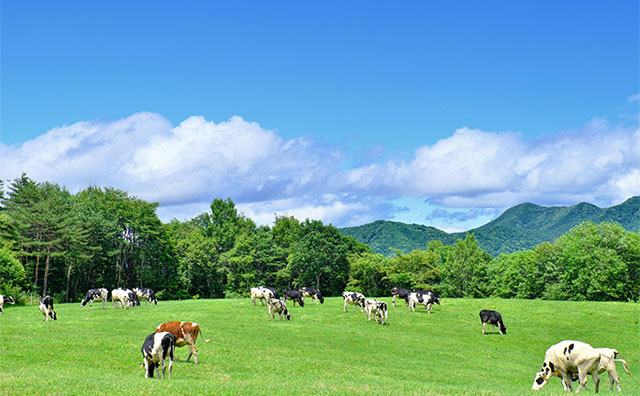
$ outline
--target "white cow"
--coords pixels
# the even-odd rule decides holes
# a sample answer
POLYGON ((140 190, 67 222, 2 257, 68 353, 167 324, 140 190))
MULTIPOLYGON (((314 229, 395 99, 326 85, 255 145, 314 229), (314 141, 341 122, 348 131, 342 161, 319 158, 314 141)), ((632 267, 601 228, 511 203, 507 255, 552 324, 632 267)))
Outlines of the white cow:
POLYGON ((574 374, 578 373, 579 386, 576 392, 580 392, 586 385, 587 381, 586 375, 591 373, 595 386, 595 392, 597 393, 599 389, 598 369, 601 361, 601 354, 590 345, 579 341, 565 340, 548 348, 545 354, 545 358, 541 370, 537 373, 532 386, 532 390, 538 390, 545 386, 549 379, 554 376, 562 378, 563 387, 565 391, 572 391, 572 379, 574 374))
POLYGON ((268 313, 270 316, 270 320, 273 320, 276 313, 278 313, 281 321, 282 321, 283 314, 289 322, 290 318, 290 314, 287 309, 285 301, 275 298, 271 298, 268 302, 268 313))
POLYGON ((146 338, 141 349, 143 357, 145 369, 145 378, 153 378, 154 369, 159 368, 158 373, 158 378, 161 379, 165 376, 165 361, 168 355, 169 363, 169 379, 171 378, 172 370, 172 362, 174 357, 175 343, 176 343, 175 338, 170 332, 158 332, 148 335, 146 338))
POLYGON ((95 301, 102 301, 103 305, 103 309, 106 309, 106 305, 108 298, 108 290, 105 288, 100 288, 96 289, 90 289, 87 293, 85 297, 81 302, 81 307, 84 307, 88 302, 90 306, 89 310, 92 310, 92 303, 95 301))
POLYGON ((620 354, 616 349, 606 348, 594 348, 600 355, 600 362, 598 366, 598 374, 602 374, 605 370, 608 372, 610 384, 610 390, 613 390, 613 385, 615 381, 618 391, 621 391, 620 380, 616 370, 616 366, 615 362, 619 361, 622 362, 624 370, 630 375, 627 362, 624 360, 618 358, 620 354))
POLYGON ((134 293, 127 289, 118 288, 112 290, 111 294, 112 302, 112 308, 113 310, 114 303, 119 304, 124 309, 133 305, 132 301, 130 299, 130 293, 134 293))
POLYGON ((267 304, 269 303, 272 298, 276 298, 277 296, 273 289, 262 286, 258 286, 250 289, 251 293, 251 301, 255 306, 255 300, 258 299, 261 301, 261 304, 264 304, 263 300, 266 300, 267 304))
POLYGON ((424 292, 410 292, 407 298, 409 309, 414 313, 416 305, 425 305, 428 314, 432 311, 432 307, 434 303, 440 304, 440 300, 434 293, 430 291, 424 292))
POLYGON ((388 324, 388 307, 386 302, 380 301, 376 299, 365 299, 364 304, 364 309, 367 316, 367 320, 370 321, 371 319, 371 314, 374 313, 376 324, 380 321, 382 325, 388 324))
POLYGON ((364 305, 365 297, 362 293, 345 291, 342 294, 344 302, 344 312, 347 312, 347 305, 355 305, 355 309, 357 312, 357 306, 361 306, 360 307, 362 313, 364 310, 364 305))

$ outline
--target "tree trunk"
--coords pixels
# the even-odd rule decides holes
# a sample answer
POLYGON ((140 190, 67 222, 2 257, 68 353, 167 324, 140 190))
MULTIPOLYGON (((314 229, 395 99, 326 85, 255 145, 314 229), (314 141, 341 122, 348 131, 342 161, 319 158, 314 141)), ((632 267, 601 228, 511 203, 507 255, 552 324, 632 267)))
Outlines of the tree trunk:
POLYGON ((43 278, 43 291, 42 296, 47 296, 48 276, 50 265, 50 256, 51 248, 50 244, 47 248, 46 263, 45 270, 43 278))
POLYGON ((65 302, 69 302, 69 296, 70 284, 70 280, 73 263, 70 261, 68 266, 67 277, 66 294, 65 298, 65 302))
POLYGON ((40 259, 39 255, 37 256, 36 257, 35 275, 34 284, 34 290, 37 290, 38 279, 39 267, 39 259, 40 259))

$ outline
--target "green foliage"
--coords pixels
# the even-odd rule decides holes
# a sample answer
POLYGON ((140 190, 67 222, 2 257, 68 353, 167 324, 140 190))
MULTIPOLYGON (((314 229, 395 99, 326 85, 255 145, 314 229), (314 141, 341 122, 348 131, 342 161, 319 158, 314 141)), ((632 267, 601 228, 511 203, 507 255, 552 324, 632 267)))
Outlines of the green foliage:
POLYGON ((18 286, 24 286, 26 278, 24 268, 22 265, 6 247, 0 247, 0 294, 8 294, 9 289, 18 286))

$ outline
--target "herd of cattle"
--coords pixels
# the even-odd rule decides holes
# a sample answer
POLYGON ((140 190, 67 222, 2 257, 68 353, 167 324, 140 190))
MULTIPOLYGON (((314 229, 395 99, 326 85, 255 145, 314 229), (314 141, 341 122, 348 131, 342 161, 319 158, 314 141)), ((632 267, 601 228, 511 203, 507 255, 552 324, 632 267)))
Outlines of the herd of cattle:
MULTIPOLYGON (((617 350, 609 348, 593 348, 588 344, 578 341, 565 340, 550 347, 546 352, 542 369, 537 373, 531 390, 540 390, 553 376, 560 377, 565 391, 573 391, 572 382, 579 381, 577 392, 587 388, 587 375, 591 375, 595 386, 595 393, 599 391, 599 374, 608 372, 611 391, 615 382, 621 392, 620 379, 616 371, 616 362, 621 362, 626 372, 630 375, 627 362, 620 358, 617 350)), ((158 378, 165 377, 167 359, 169 368, 170 379, 175 347, 189 346, 188 362, 193 354, 195 364, 199 364, 196 345, 197 336, 202 333, 198 324, 193 322, 170 321, 159 325, 154 332, 146 337, 141 349, 146 378, 154 378, 154 370, 158 370, 158 378)), ((272 321, 278 313, 281 322, 284 316, 288 321, 292 319, 286 305, 287 300, 304 308, 306 298, 312 298, 316 304, 325 302, 319 289, 311 287, 304 287, 299 290, 283 289, 282 300, 276 288, 265 286, 261 286, 250 289, 251 302, 256 306, 256 300, 265 301, 268 307, 268 315, 272 321)), ((354 305, 354 309, 365 313, 368 321, 374 316, 376 323, 389 326, 387 302, 365 297, 362 293, 345 291, 342 294, 345 313, 348 305, 354 305)), ((409 310, 414 311, 417 305, 424 305, 428 314, 432 312, 433 304, 440 304, 440 300, 434 292, 422 290, 412 290, 395 287, 391 289, 393 307, 396 307, 396 298, 404 299, 409 310)), ((153 290, 146 288, 123 289, 118 288, 111 291, 112 309, 114 304, 124 309, 140 305, 140 298, 157 305, 157 299, 153 290)), ((506 327, 499 311, 483 310, 479 314, 482 325, 482 334, 485 334, 485 325, 489 324, 498 328, 500 334, 506 334, 506 327)), ((82 308, 88 303, 91 311, 93 302, 101 301, 105 310, 109 294, 107 288, 90 289, 81 303, 82 308)), ((39 308, 48 323, 49 318, 57 320, 52 297, 48 295, 40 299, 39 308)), ((15 304, 13 297, 0 295, 0 314, 2 314, 4 304, 15 304)), ((203 337, 204 343, 212 341, 203 337)))

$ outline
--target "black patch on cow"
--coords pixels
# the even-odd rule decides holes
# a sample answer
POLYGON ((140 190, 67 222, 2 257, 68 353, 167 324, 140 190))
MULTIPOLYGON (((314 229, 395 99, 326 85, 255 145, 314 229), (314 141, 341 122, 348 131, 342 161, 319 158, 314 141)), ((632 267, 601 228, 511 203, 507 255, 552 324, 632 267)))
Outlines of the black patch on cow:
POLYGON ((544 378, 543 377, 539 377, 536 379, 536 383, 539 385, 540 385, 544 382, 544 378))
POLYGON ((555 370, 554 365, 552 362, 549 362, 549 366, 551 369, 552 374, 555 370))
POLYGON ((566 356, 567 351, 567 347, 565 347, 563 351, 563 355, 564 353, 566 356))
POLYGON ((547 366, 547 364, 548 363, 544 362, 542 368, 543 366, 543 368, 547 366))
POLYGON ((573 343, 569 345, 568 349, 568 353, 571 353, 572 349, 573 351, 574 345, 573 343))

